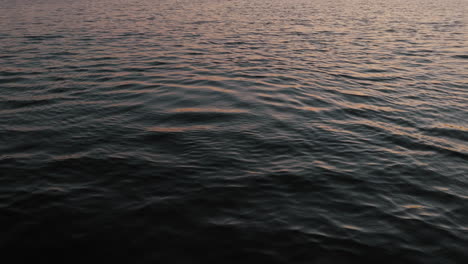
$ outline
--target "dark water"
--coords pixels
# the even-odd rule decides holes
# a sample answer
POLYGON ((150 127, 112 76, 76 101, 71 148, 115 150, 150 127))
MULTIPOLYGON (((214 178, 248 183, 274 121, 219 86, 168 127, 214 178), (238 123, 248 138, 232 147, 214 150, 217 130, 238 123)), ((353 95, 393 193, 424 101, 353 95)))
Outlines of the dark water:
POLYGON ((134 263, 468 263, 468 2, 464 0, 337 0, 138 0, 1 0, 0 11, 0 252, 19 261, 102 263, 117 261, 134 263))

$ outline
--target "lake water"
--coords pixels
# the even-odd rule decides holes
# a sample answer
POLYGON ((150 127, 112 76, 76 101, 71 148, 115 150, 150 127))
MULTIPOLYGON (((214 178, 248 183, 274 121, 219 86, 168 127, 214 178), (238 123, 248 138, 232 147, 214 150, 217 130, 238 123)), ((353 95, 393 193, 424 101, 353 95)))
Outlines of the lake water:
POLYGON ((287 0, 0 0, 0 251, 25 263, 42 260, 64 263, 122 262, 137 263, 468 263, 468 2, 464 0, 287 0))

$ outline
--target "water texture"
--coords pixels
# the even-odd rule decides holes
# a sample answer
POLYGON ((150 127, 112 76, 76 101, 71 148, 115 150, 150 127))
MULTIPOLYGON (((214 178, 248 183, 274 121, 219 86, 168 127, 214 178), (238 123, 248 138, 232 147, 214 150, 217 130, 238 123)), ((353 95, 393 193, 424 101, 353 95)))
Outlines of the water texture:
POLYGON ((287 0, 0 0, 0 252, 21 261, 34 261, 90 263, 117 261, 137 263, 468 263, 468 2, 464 0, 287 0))

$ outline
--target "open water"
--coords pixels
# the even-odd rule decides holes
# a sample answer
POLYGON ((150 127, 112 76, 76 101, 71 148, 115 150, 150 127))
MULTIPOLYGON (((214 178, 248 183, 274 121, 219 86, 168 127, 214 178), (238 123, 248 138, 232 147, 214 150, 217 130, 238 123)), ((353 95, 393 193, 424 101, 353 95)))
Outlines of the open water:
POLYGON ((0 252, 18 262, 97 263, 381 263, 468 264, 468 2, 464 0, 38 0, 0 0, 0 252))

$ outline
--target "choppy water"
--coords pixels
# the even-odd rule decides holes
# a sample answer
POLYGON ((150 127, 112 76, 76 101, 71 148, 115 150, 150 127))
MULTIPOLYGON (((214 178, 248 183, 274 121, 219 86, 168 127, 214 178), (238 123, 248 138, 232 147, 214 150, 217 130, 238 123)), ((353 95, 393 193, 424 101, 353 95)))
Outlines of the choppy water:
POLYGON ((0 11, 0 248, 18 260, 39 260, 72 262, 123 261, 130 263, 356 263, 467 263, 468 255, 468 50, 467 26, 468 2, 464 0, 351 0, 347 1, 307 0, 74 0, 1 0, 0 11))

